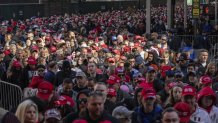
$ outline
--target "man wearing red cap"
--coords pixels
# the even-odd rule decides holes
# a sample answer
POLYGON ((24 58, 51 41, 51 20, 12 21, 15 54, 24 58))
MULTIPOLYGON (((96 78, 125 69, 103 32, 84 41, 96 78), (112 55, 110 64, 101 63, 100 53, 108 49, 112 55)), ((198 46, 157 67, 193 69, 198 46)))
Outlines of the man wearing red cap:
POLYGON ((37 98, 38 96, 41 100, 45 101, 49 101, 53 95, 53 85, 51 83, 44 81, 45 82, 41 82, 38 87, 37 98))
POLYGON ((142 92, 142 106, 137 107, 133 114, 132 121, 134 123, 159 123, 161 119, 162 108, 159 106, 155 104, 156 98, 156 93, 154 89, 150 87, 149 88, 143 89, 142 92))
POLYGON ((108 89, 107 99, 111 102, 115 104, 116 103, 116 99, 117 93, 115 89, 111 88, 108 89))
POLYGON ((116 96, 117 100, 116 98, 116 103, 121 101, 126 98, 129 98, 131 96, 129 94, 121 90, 120 88, 121 82, 120 84, 121 80, 118 76, 114 75, 111 75, 107 81, 107 82, 109 85, 109 87, 114 88, 117 93, 117 98, 116 96))
POLYGON ((27 87, 28 83, 24 82, 25 78, 22 76, 23 72, 22 66, 20 62, 21 61, 15 61, 12 63, 11 70, 11 75, 9 79, 8 77, 8 81, 13 84, 17 85, 23 89, 26 87, 27 87))
POLYGON ((9 48, 9 54, 4 57, 4 62, 5 62, 7 69, 10 65, 11 61, 14 62, 12 60, 14 57, 17 51, 16 45, 14 44, 10 44, 9 46, 10 50, 9 48))
POLYGON ((207 111, 211 119, 212 123, 217 123, 218 121, 218 108, 215 106, 216 102, 216 95, 214 91, 213 91, 211 87, 207 86, 208 87, 205 87, 199 91, 197 99, 198 105, 207 111))
MULTIPOLYGON (((21 64, 21 65, 23 69, 23 65, 21 61, 22 61, 23 57, 23 51, 21 50, 17 50, 14 52, 16 52, 15 56, 12 57, 12 59, 10 59, 10 62, 6 55, 4 58, 4 61, 7 68, 7 77, 10 77, 11 75, 11 67, 13 62, 15 61, 19 61, 21 64)), ((12 46, 11 48, 14 50, 12 46)))
POLYGON ((212 87, 212 78, 210 76, 204 75, 205 76, 201 76, 199 80, 199 89, 201 89, 208 86, 211 87, 212 87))
POLYGON ((162 81, 161 81, 157 79, 156 80, 157 75, 156 70, 152 67, 148 67, 146 75, 146 81, 150 86, 154 88, 156 92, 158 92, 162 90, 164 85, 163 85, 162 81))
POLYGON ((44 81, 44 79, 45 69, 46 69, 44 65, 38 65, 37 67, 37 71, 38 75, 33 77, 29 85, 29 87, 33 88, 37 88, 40 83, 44 81))
POLYGON ((189 105, 188 104, 183 102, 178 102, 180 103, 176 103, 174 107, 178 112, 180 120, 180 123, 189 123, 191 114, 191 110, 189 105))
POLYGON ((65 95, 60 95, 62 96, 59 96, 57 101, 54 102, 56 108, 58 108, 60 112, 62 117, 64 117, 72 111, 74 106, 75 106, 75 104, 74 100, 70 97, 65 95))
POLYGON ((28 64, 24 69, 24 75, 22 76, 25 76, 27 82, 30 82, 35 75, 37 75, 37 70, 36 72, 37 65, 37 61, 34 57, 30 56, 27 61, 28 63, 28 64))
POLYGON ((191 86, 187 85, 189 86, 185 86, 183 89, 182 94, 182 101, 188 104, 189 104, 189 105, 191 109, 191 114, 190 121, 199 123, 211 123, 211 118, 210 118, 208 113, 202 108, 199 107, 196 102, 196 89, 191 86))

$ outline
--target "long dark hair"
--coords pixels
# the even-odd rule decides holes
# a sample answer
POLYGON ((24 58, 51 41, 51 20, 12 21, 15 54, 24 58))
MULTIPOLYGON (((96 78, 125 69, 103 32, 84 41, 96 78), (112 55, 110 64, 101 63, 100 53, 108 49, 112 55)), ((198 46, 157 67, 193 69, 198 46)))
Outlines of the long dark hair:
POLYGON ((142 92, 143 88, 137 88, 135 91, 134 95, 135 107, 141 106, 140 105, 138 101, 137 98, 138 93, 142 92))

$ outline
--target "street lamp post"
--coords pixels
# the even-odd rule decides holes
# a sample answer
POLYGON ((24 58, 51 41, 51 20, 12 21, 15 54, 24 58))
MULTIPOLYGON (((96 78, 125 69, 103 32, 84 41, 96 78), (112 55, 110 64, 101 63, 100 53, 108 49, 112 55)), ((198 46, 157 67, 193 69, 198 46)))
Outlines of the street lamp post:
POLYGON ((215 0, 215 25, 217 25, 217 8, 218 10, 217 0, 215 0))
POLYGON ((146 0, 146 33, 150 34, 151 29, 150 25, 151 27, 151 7, 150 9, 151 4, 151 0, 146 0))
POLYGON ((141 0, 138 0, 138 9, 141 9, 140 3, 141 5, 141 0))
POLYGON ((172 23, 172 19, 171 21, 172 17, 172 0, 167 0, 167 28, 169 29, 173 28, 171 27, 172 23))
POLYGON ((184 0, 184 27, 186 30, 187 26, 187 0, 184 0))

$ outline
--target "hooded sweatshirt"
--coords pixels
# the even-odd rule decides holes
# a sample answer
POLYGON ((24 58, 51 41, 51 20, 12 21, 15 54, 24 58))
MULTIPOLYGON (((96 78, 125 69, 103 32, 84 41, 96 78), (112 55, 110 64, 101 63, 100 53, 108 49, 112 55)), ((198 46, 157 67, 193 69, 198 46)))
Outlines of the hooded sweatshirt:
POLYGON ((211 87, 208 86, 203 88, 199 91, 197 99, 199 106, 203 108, 201 104, 201 101, 203 97, 208 96, 212 96, 213 104, 205 109, 208 113, 211 119, 211 122, 214 123, 218 123, 218 108, 215 106, 214 105, 216 100, 216 96, 214 91, 213 91, 211 87))

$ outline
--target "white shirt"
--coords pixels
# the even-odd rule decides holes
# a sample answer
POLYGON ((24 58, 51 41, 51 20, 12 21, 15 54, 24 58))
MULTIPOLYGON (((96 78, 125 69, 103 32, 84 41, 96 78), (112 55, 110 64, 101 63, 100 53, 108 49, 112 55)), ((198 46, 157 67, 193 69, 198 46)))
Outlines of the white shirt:
POLYGON ((197 106, 196 111, 191 115, 190 120, 196 123, 214 123, 210 121, 212 120, 211 119, 209 115, 206 110, 203 110, 205 109, 198 107, 200 106, 197 106))
POLYGON ((143 52, 140 52, 141 57, 144 59, 145 51, 141 51, 143 52))
POLYGON ((210 118, 211 118, 211 122, 214 123, 218 123, 218 108, 215 106, 213 106, 209 114, 210 118))
POLYGON ((202 63, 202 66, 205 67, 206 67, 206 62, 202 63))

